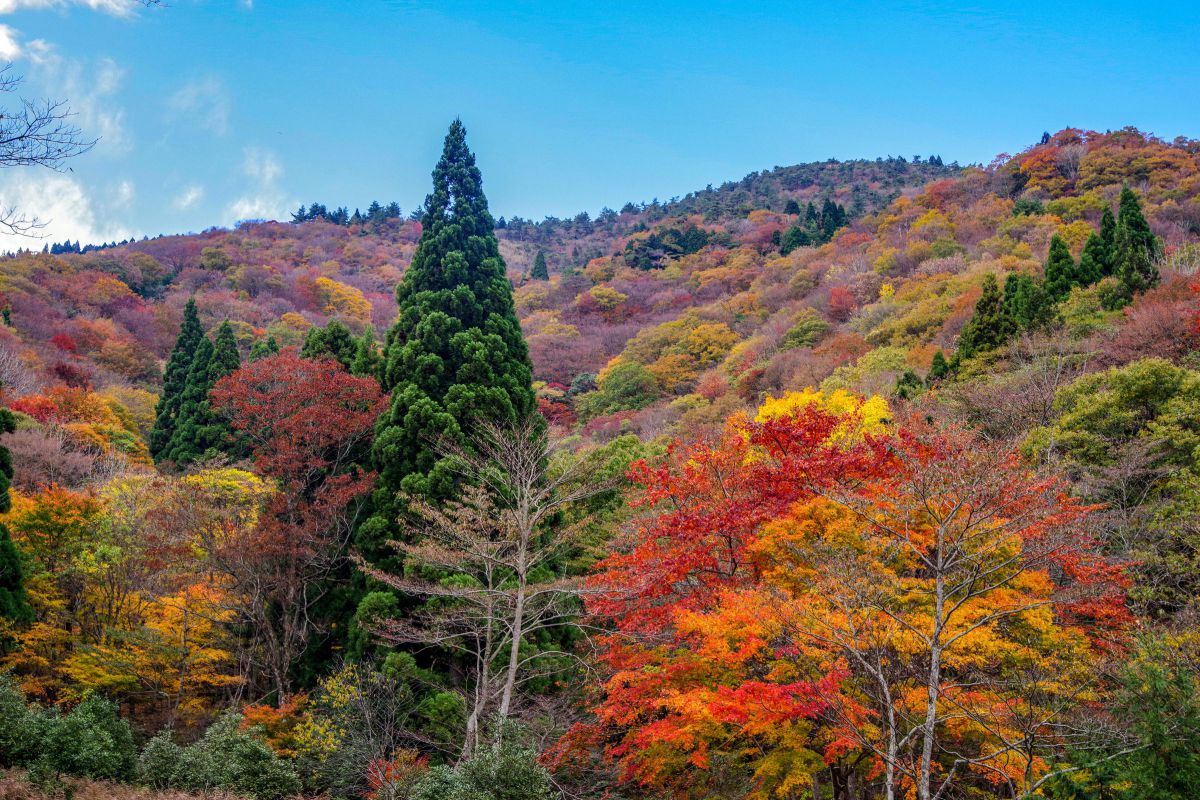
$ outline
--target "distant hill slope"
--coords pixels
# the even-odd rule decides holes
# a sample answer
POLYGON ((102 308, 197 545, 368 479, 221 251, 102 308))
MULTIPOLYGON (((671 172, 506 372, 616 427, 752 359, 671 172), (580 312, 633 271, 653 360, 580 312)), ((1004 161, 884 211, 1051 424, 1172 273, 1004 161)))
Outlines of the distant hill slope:
MULTIPOLYGON (((982 274, 1040 273, 1052 234, 1062 234, 1075 257, 1124 184, 1138 192, 1153 230, 1165 243, 1164 269, 1181 276, 1200 263, 1200 143, 1185 138, 1167 142, 1129 128, 1109 134, 1068 130, 987 167, 959 167, 928 160, 830 161, 769 170, 679 199, 564 220, 505 220, 500 236, 539 381, 546 411, 564 424, 578 419, 597 435, 628 428, 651 436, 679 425, 702 425, 767 394, 808 385, 891 392, 896 376, 909 368, 923 374, 937 349, 950 350, 979 293, 982 274), (527 274, 539 251, 547 257, 549 280, 535 280, 527 274), (835 206, 847 219, 822 214, 835 206)), ((419 222, 394 218, 372 225, 265 223, 160 238, 81 254, 21 254, 0 259, 0 375, 6 398, 42 422, 93 425, 67 447, 113 448, 118 436, 87 416, 110 418, 63 392, 102 397, 125 432, 140 435, 186 300, 194 296, 207 329, 229 318, 244 349, 268 334, 281 345, 299 344, 308 329, 337 316, 354 330, 386 330, 395 312, 393 293, 420 235, 419 222)), ((1095 336, 1116 336, 1127 316, 1098 313, 1077 323, 1095 336)), ((1099 348, 1095 337, 1080 347, 1099 348)))

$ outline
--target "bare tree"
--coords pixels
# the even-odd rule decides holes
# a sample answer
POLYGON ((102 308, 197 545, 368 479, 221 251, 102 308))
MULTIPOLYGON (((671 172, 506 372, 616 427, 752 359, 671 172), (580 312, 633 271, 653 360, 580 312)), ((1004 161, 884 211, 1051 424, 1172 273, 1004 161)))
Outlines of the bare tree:
POLYGON ((442 444, 438 450, 453 459, 466 485, 460 497, 439 507, 411 497, 410 542, 391 542, 410 565, 450 575, 446 579, 432 579, 411 568, 399 576, 364 567, 369 575, 400 591, 431 601, 407 619, 379 621, 376 634, 387 643, 440 647, 463 656, 468 661, 472 685, 463 755, 467 756, 480 745, 481 722, 492 713, 508 719, 522 683, 559 671, 568 653, 529 647, 535 635, 552 627, 573 624, 581 584, 574 578, 548 575, 552 561, 577 544, 587 520, 556 525, 556 512, 611 488, 611 482, 597 480, 594 459, 568 453, 561 442, 552 440, 533 420, 507 427, 489 423, 480 424, 468 448, 442 444))
MULTIPOLYGON (((0 110, 0 168, 39 166, 60 170, 65 161, 90 150, 97 142, 73 123, 73 115, 66 101, 49 99, 32 100, 22 97, 0 110)), ((47 224, 35 216, 28 216, 14 206, 0 202, 0 229, 19 235, 33 236, 47 224)), ((13 73, 13 64, 0 67, 0 93, 15 94, 24 77, 13 73)), ((152 7, 164 5, 161 0, 131 0, 131 4, 152 7)))

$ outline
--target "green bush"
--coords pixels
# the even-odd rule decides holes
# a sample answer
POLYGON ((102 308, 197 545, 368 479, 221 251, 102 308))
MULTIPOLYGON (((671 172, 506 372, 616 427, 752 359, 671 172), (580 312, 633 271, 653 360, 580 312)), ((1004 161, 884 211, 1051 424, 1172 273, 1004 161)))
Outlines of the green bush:
POLYGON ((130 725, 119 716, 117 703, 92 694, 55 724, 49 725, 42 743, 42 753, 39 760, 45 759, 57 771, 74 776, 113 781, 128 781, 134 777, 137 753, 130 725))
POLYGON ((246 794, 258 800, 275 800, 298 793, 301 789, 301 783, 292 763, 280 759, 254 734, 240 729, 242 718, 236 714, 229 714, 211 725, 200 740, 184 749, 174 745, 167 733, 161 733, 148 743, 139 762, 139 774, 143 783, 156 788, 172 788, 195 791, 222 789, 246 794))
POLYGON ((39 748, 34 715, 29 708, 24 694, 10 674, 4 672, 0 677, 0 766, 5 768, 27 765, 36 755, 39 748))
POLYGON ((453 768, 442 766, 432 768, 415 786, 410 800, 551 800, 557 796, 548 772, 537 762, 537 753, 535 749, 519 743, 519 732, 513 725, 505 725, 499 742, 484 747, 472 757, 453 768))

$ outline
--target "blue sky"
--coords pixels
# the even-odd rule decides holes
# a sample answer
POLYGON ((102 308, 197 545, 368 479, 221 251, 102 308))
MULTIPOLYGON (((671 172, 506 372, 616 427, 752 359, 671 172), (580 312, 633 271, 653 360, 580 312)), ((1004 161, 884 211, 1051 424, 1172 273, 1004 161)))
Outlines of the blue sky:
POLYGON ((664 2, 636 3, 424 2, 420 0, 169 0, 166 8, 135 10, 133 0, 0 0, 0 54, 26 76, 23 94, 69 99, 83 128, 102 140, 63 175, 29 168, 0 173, 0 202, 19 205, 49 220, 49 238, 91 241, 229 225, 241 217, 283 217, 301 201, 353 206, 396 199, 407 212, 424 197, 447 123, 461 115, 480 162, 493 212, 537 218, 678 195, 771 166, 823 159, 938 153, 947 161, 984 162, 1067 125, 1103 130, 1131 124, 1165 137, 1200 137, 1200 18, 1187 3, 979 3, 955 7, 939 3, 664 2))

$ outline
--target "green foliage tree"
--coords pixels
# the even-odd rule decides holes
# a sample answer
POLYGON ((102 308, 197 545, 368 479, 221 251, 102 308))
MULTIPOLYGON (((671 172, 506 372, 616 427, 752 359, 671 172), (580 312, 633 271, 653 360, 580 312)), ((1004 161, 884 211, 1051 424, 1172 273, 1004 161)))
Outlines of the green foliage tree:
POLYGON ((1045 289, 1050 298, 1055 302, 1060 302, 1068 296, 1073 287, 1081 285, 1077 271, 1077 266, 1069 251, 1066 242, 1056 233, 1051 239, 1048 257, 1045 266, 1045 289))
POLYGON ((252 361, 279 353, 279 347, 273 335, 268 335, 265 339, 261 338, 256 340, 252 346, 248 355, 248 360, 252 361))
POLYGON ((368 327, 356 341, 356 349, 354 358, 350 366, 350 373, 356 376, 366 376, 379 377, 383 363, 383 359, 378 346, 373 328, 368 327))
POLYGON ((1000 347, 1010 339, 1016 330, 1016 324, 1005 309, 998 283, 995 276, 989 273, 984 277, 982 294, 976 305, 974 315, 964 326, 959 336, 957 357, 961 359, 969 358, 979 353, 1000 347))
POLYGON ((1004 309, 1019 329, 1026 330, 1043 328, 1049 325, 1054 317, 1053 303, 1043 286, 1033 277, 1023 273, 1012 273, 1007 276, 1004 287, 1003 300, 1004 309))
POLYGON ((307 333, 300 353, 302 357, 313 359, 331 356, 349 371, 358 351, 358 341, 348 327, 338 319, 332 319, 323 327, 313 327, 307 333))
POLYGON ((183 394, 176 428, 165 454, 165 459, 181 467, 202 459, 222 453, 233 456, 239 455, 241 451, 227 422, 217 416, 210 407, 208 396, 214 384, 221 378, 240 368, 241 361, 231 324, 226 320, 219 326, 214 342, 203 336, 196 350, 183 394))
POLYGON ((163 457, 174 436, 190 369, 200 342, 205 337, 200 324, 194 299, 189 299, 185 307, 181 328, 164 373, 163 388, 156 407, 155 423, 149 438, 149 451, 156 462, 163 457))
POLYGON ((1112 212, 1111 208, 1106 205, 1102 213, 1100 225, 1100 237, 1106 253, 1109 269, 1106 275, 1112 275, 1112 258, 1115 251, 1116 239, 1116 230, 1117 224, 1116 219, 1112 212))
POLYGON ((1088 238, 1081 254, 1078 269, 1079 274, 1084 281, 1083 286, 1091 285, 1112 274, 1111 257, 1101 235, 1093 232, 1088 238))
POLYGON ((544 251, 538 250, 530 272, 530 277, 535 280, 548 280, 549 278, 547 263, 544 251))
POLYGON ((1120 279, 1129 297, 1157 285, 1160 277, 1155 261, 1161 254, 1161 244, 1150 228, 1142 212, 1136 195, 1127 185, 1121 192, 1112 256, 1114 274, 1120 279))
MULTIPOLYGON (((31 620, 33 612, 28 604, 23 582, 24 572, 21 556, 13 542, 6 527, 0 523, 0 619, 22 624, 31 620)), ((0 513, 7 513, 11 507, 11 498, 9 490, 13 473, 12 453, 0 444, 0 513)), ((13 432, 16 428, 14 415, 7 408, 0 408, 0 435, 13 432)), ((0 652, 4 651, 4 641, 0 638, 0 652)))
POLYGON ((926 384, 930 386, 947 377, 951 372, 951 366, 940 348, 933 356, 930 369, 926 377, 926 384))
POLYGON ((412 262, 397 289, 398 318, 386 337, 382 385, 391 395, 391 407, 380 416, 372 456, 380 478, 372 499, 372 514, 359 527, 355 541, 364 557, 386 567, 386 540, 399 538, 399 492, 436 500, 451 496, 457 483, 452 464, 432 449, 429 436, 438 434, 465 445, 465 429, 478 417, 511 424, 535 412, 531 364, 515 311, 512 294, 474 157, 467 146, 464 124, 455 119, 445 140, 443 153, 433 173, 433 191, 425 200, 420 240, 412 262))

